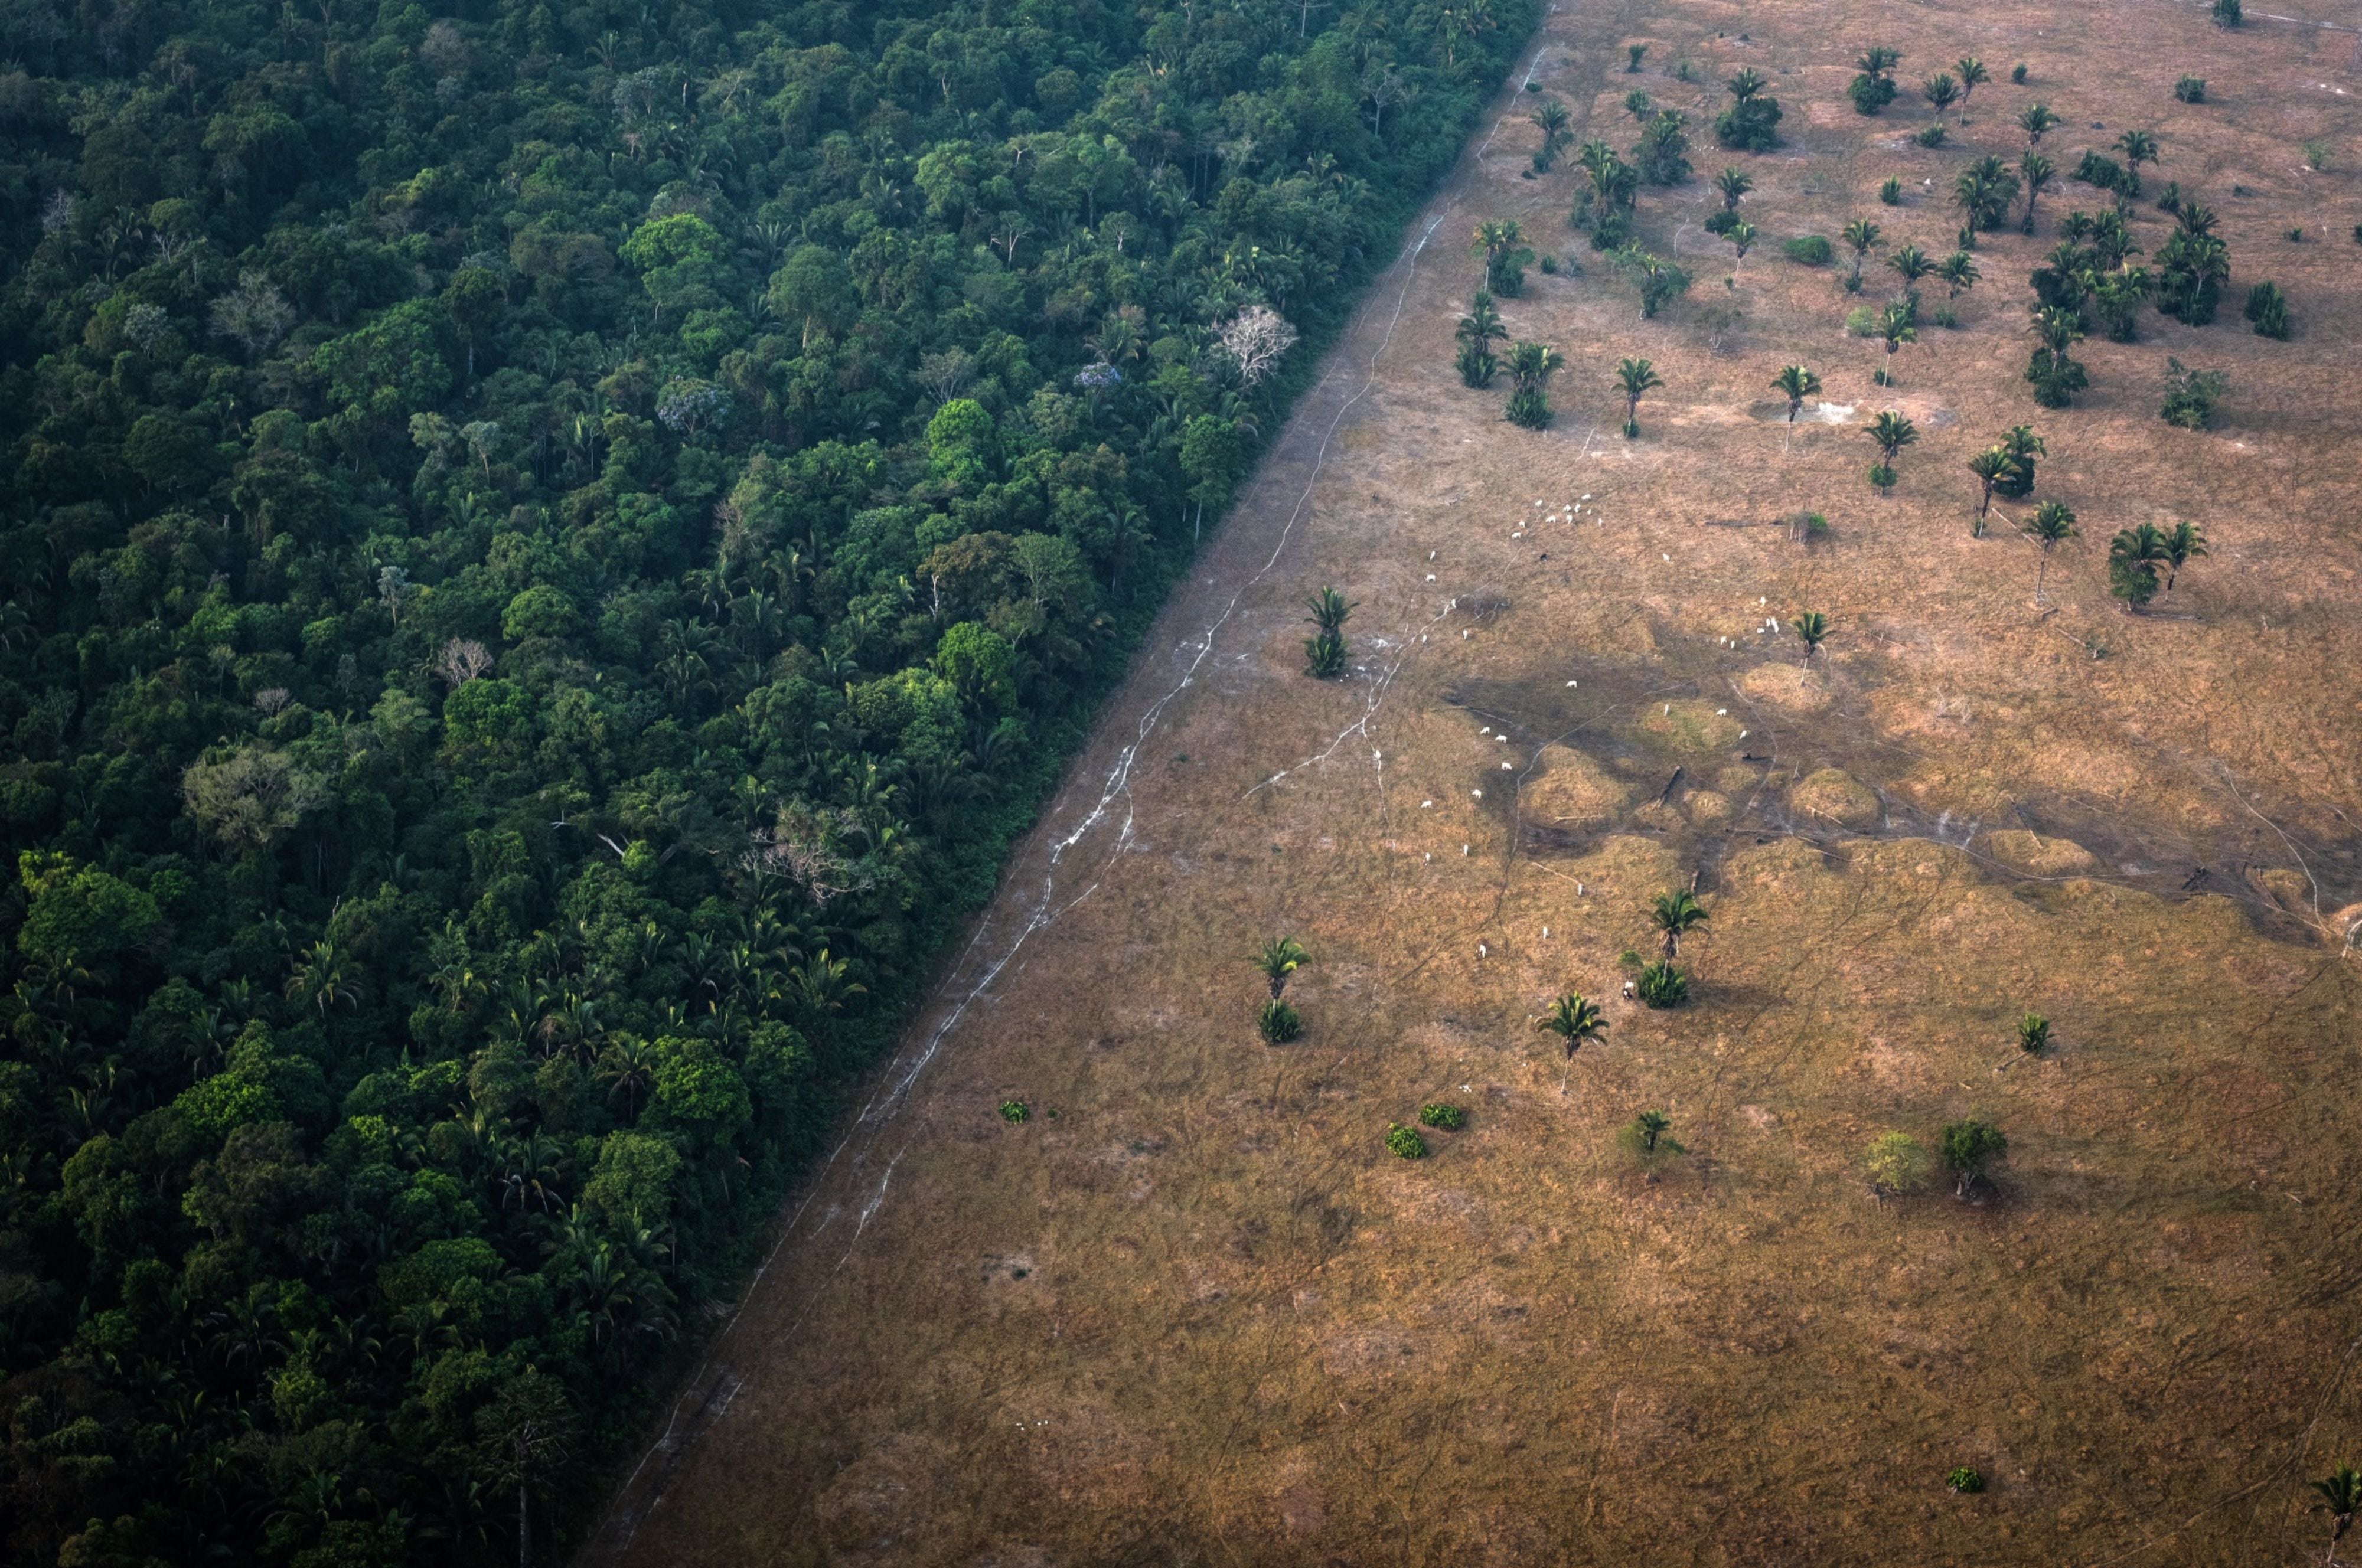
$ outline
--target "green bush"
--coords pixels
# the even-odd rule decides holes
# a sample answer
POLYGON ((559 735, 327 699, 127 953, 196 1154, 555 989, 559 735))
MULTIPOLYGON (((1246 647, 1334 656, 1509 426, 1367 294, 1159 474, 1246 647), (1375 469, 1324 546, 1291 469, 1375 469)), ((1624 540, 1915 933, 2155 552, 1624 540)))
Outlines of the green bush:
POLYGON ((1984 1491, 1985 1482, 1981 1473, 1972 1467, 1956 1466, 1946 1474, 1945 1483, 1948 1489, 1959 1495, 1974 1495, 1984 1491))
POLYGON ((1332 679, 1343 672, 1348 654, 1347 645, 1341 635, 1334 631, 1324 630, 1304 641, 1308 673, 1318 679, 1332 679))
POLYGON ((1385 1146, 1390 1152, 1406 1160, 1415 1160, 1426 1157, 1429 1152, 1426 1143, 1415 1130, 1390 1122, 1385 1139, 1385 1146))
POLYGON ((1789 259, 1803 265, 1816 267, 1829 264, 1833 258, 1833 248, 1827 237, 1816 234, 1796 237, 1783 242, 1783 252, 1789 259))
POLYGON ((2175 97, 2183 104, 2195 105, 2204 103, 2206 95, 2206 83, 2205 79, 2185 73, 2178 79, 2173 89, 2175 97))
POLYGON ((1636 994, 1645 1006, 1654 1010, 1681 1006, 1688 998, 1689 983, 1684 972, 1669 961, 1660 960, 1649 964, 1640 971, 1636 983, 1636 994))
POLYGON ((1021 1123, 1028 1120, 1031 1113, 1029 1103, 1021 1099, 1010 1099, 1000 1102, 998 1110, 1000 1117, 1010 1123, 1021 1123))
POLYGON ((1711 213, 1702 225, 1708 233, 1719 238, 1744 221, 1737 212, 1726 209, 1718 209, 1711 213))
POLYGON ((1898 176, 1888 176, 1880 185, 1878 194, 1882 204, 1893 206, 1901 205, 1903 191, 1902 182, 1898 176))
POLYGON ((1931 323, 1937 327, 1948 330, 1956 330, 1961 326, 1957 312, 1949 304, 1939 304, 1932 307, 1930 314, 1931 323))
POLYGON ((1882 494, 1890 491, 1897 480, 1896 472, 1892 466, 1882 461, 1871 463, 1867 476, 1870 483, 1882 494))
POLYGON ((2260 282, 2251 287, 2243 314, 2257 335, 2284 340, 2290 337, 2291 328, 2286 296, 2275 282, 2260 282))
POLYGON ((1867 305, 1856 307, 1848 313, 1845 322, 1845 328, 1849 335, 1860 337, 1871 337, 1879 336, 1881 318, 1879 312, 1867 305))
POLYGON ((1947 127, 1939 122, 1928 125, 1916 133, 1912 139, 1922 148, 1930 149, 1941 148, 1946 142, 1948 135, 1947 127))
POLYGON ((1264 1003, 1257 1015, 1257 1028, 1263 1039, 1270 1044, 1288 1043, 1299 1039, 1304 1030, 1300 1016, 1294 1007, 1283 1000, 1272 999, 1264 1003))
POLYGON ((2011 82, 2014 84, 2024 84, 2027 80, 2029 68, 2025 62, 2018 62, 2014 66, 2010 75, 2011 82))
POLYGON ((1418 1113, 1418 1121, 1424 1126, 1450 1131, 1458 1131, 1465 1125, 1466 1114, 1462 1108, 1446 1103, 1430 1103, 1423 1106, 1418 1113))

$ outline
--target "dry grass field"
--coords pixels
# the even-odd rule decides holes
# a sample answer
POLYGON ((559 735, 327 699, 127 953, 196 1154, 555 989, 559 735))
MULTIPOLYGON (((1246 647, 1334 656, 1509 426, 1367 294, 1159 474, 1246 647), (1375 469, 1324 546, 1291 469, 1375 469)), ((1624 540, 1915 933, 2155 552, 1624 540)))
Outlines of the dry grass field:
MULTIPOLYGON (((629 1564, 2273 1564, 2320 1561, 2329 1532, 2305 1482, 2362 1454, 2362 960, 2339 945, 2362 885, 2362 414, 2351 371, 2362 320, 2362 80, 2350 8, 2290 0, 2226 33, 2191 4, 1561 4, 1526 59, 1586 138, 1631 145, 1630 88, 1689 113, 1699 180, 1640 197, 1640 236, 1696 283, 1653 322, 1565 219, 1581 169, 1525 180, 1535 95, 1510 91, 1201 563, 942 992, 783 1231, 780 1248, 619 1499, 591 1556, 629 1564), (1951 177, 1974 156, 2023 149, 2016 114, 2039 99, 2064 116, 2045 144, 2062 168, 2134 127, 2159 133, 2151 193, 2171 179, 2220 213, 2234 278, 2211 327, 2143 315, 2140 342, 2081 344, 2092 390, 2058 413, 2028 395, 2025 281, 2068 212, 2107 198, 2062 178, 2035 236, 1981 239, 1981 281, 1873 387, 1880 346, 1851 337, 1844 271, 1786 260, 1779 242, 1866 216, 1937 255, 1952 248, 1951 177), (1502 304, 1512 329, 1564 353, 1548 434, 1519 431, 1451 367, 1474 223, 1505 215, 1580 266, 1502 304), (2011 1140, 1989 1192, 1871 1200, 1861 1169, 1869 1141, 1972 1115, 2011 1140), (2048 441, 2035 495, 2076 510, 2038 616, 2019 502, 1975 538, 1970 456, 2020 422, 2048 441), (1993 72, 1937 150, 1908 139, 1933 114, 1914 94, 1865 119, 1843 97, 1855 53, 1898 48, 1905 84, 1973 53, 1993 72), (1622 951, 1648 947, 1650 900, 1693 880, 1712 918, 1682 946, 1694 999, 1662 1012, 1620 999, 1622 951), (2213 544, 2147 615, 2108 597, 2105 541, 2118 528, 2192 519, 2213 544), (1711 145, 1721 79, 1747 64, 1784 104, 1783 149, 1749 160, 1711 145), (1289 988, 1308 1032, 1279 1048, 1256 1038, 1254 948, 1285 931, 1312 955, 1289 988), (1356 602, 1347 679, 1304 676, 1302 597, 1332 581, 1356 602), (2179 430, 2157 417, 2167 356, 2230 378, 2213 429, 2179 430), (1701 226, 1726 161, 1749 169, 1759 245, 1740 267, 1701 226), (1607 998, 1609 1032, 1568 1067, 1532 1021, 1562 990, 1607 998), (1862 423, 1891 406, 1918 425, 1891 497, 1870 489, 1862 423), (1385 1131, 1438 1100, 1469 1112, 1415 1162, 1388 1153, 1385 1131), (1616 1132, 1652 1108, 1686 1151, 1643 1173, 1616 1132), (2267 277, 2291 298, 2293 340, 2252 336, 2238 305, 2267 277), (1629 355, 1664 377, 1627 442, 1611 367, 1629 355), (1827 386, 1791 431, 1771 378, 1796 361, 1827 386), (1810 609, 1831 621, 1822 657, 1760 627, 1810 609), (2013 1023, 2028 1008, 2054 1020, 2053 1049, 2018 1060, 2013 1023), (1830 525, 1806 544, 1781 520, 1808 507, 1830 525), (1952 1465, 1983 1473, 1981 1496, 1947 1490, 1952 1465)), ((2142 201, 2135 237, 2153 253, 2172 220, 2142 201)))

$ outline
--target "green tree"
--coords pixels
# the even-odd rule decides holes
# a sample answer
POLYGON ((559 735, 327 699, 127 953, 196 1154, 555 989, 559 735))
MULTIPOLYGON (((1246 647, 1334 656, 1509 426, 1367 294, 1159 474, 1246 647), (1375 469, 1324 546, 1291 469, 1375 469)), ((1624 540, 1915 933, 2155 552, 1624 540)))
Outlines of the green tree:
POLYGON ((2023 525, 2024 531, 2039 545, 2036 603, 2038 610, 2042 602, 2044 580, 2049 557, 2056 546, 2075 534, 2075 514, 2064 502, 2049 501, 2040 504, 2023 525))
POLYGON ((1497 361, 1490 348, 1495 341, 1506 341, 1511 334, 1500 318, 1490 293, 1480 289, 1473 299, 1470 315, 1460 320, 1455 335, 1460 344, 1457 364, 1465 384, 1474 389, 1488 386, 1497 369, 1497 361))
POLYGON ((1643 396, 1664 384, 1649 359, 1627 358, 1618 361, 1615 373, 1618 387, 1627 403, 1628 415, 1624 426, 1626 438, 1637 438, 1639 433, 1636 412, 1643 396))
POLYGON ((1725 211, 1735 211, 1741 198, 1753 190, 1754 184, 1750 177, 1737 168, 1726 167, 1716 177, 1713 187, 1720 197, 1725 211))
POLYGON ((2157 162, 2160 145, 2155 132, 2144 129, 2130 129, 2119 136, 2116 145, 2125 154, 2128 175, 2127 187, 2123 193, 2128 197, 2137 197, 2141 191, 2139 169, 2144 162, 2157 162))
POLYGON ((1791 618, 1787 624, 1804 644, 1804 662, 1808 666, 1813 656, 1827 635, 1830 626, 1827 617, 1821 612, 1805 611, 1791 618))
POLYGON ((1185 476, 1192 481, 1189 496, 1195 506, 1192 521, 1193 543, 1198 536, 1205 509, 1210 502, 1218 513, 1225 507, 1250 467, 1247 449, 1239 422, 1215 414, 1194 414, 1184 427, 1178 459, 1185 476))
POLYGON ((2026 135, 2029 147, 2038 146, 2046 134, 2061 123, 2059 117, 2045 104, 2036 101, 2019 113, 2016 123, 2026 135))
POLYGON ((1849 221, 1841 232, 1840 237, 1852 250, 1853 258, 1850 274, 1850 282, 1858 287, 1867 253, 1881 242, 1881 229, 1879 225, 1868 219, 1857 217, 1849 221))
POLYGON ((1865 429, 1865 433, 1880 447, 1884 460, 1891 464, 1903 447, 1916 443, 1918 434, 1913 422, 1896 411, 1882 411, 1865 429))
POLYGON ((1537 1021, 1535 1028, 1559 1035, 1563 1048, 1566 1066, 1562 1069, 1562 1095, 1565 1093, 1570 1066, 1580 1047, 1602 1038, 1609 1026, 1603 1008, 1577 993, 1569 992, 1555 999, 1547 1015, 1537 1021))
POLYGON ((2030 149, 2019 159, 2018 171, 2025 187, 2025 204, 2020 232, 2030 237, 2035 231, 2036 202, 2041 192, 2053 180, 2056 171, 2051 160, 2030 149))
POLYGON ((1787 400, 1787 422, 1793 425, 1805 399, 1818 396, 1821 392, 1821 381, 1816 373, 1801 365, 1790 365, 1783 368, 1771 385, 1787 400))
POLYGON ((2336 1545, 2349 1530, 2357 1513, 2362 1513, 2362 1474, 2349 1464, 2340 1464, 2328 1477, 2312 1482, 2311 1488, 2322 1500, 2320 1507, 2330 1515, 2330 1537, 2326 1562, 2336 1564, 2336 1545))
POLYGON ((1669 960, 1677 956, 1680 938, 1688 932, 1707 922, 1708 913, 1693 894, 1684 889, 1660 894, 1651 906, 1651 925, 1661 935, 1664 957, 1669 960))
POLYGON ((641 274, 642 282, 660 318, 668 312, 679 315, 719 304, 719 288, 726 275, 729 248, 718 231, 703 218, 690 213, 675 213, 641 225, 622 246, 620 257, 641 274))
POLYGON ((1267 941, 1258 952, 1255 960, 1256 967, 1268 982, 1271 999, 1280 999, 1288 978, 1308 959, 1306 951, 1294 938, 1283 935, 1267 941))
POLYGON ((1939 116, 1962 96, 1959 83, 1949 72, 1938 72, 1926 80, 1923 84, 1923 94, 1939 116))
POLYGON ((1975 88, 1991 81, 1989 70, 1978 57, 1965 56, 1956 63, 1955 70, 1960 87, 1960 102, 1964 116, 1975 88))
POLYGON ((2009 1143, 2000 1130, 1979 1119, 1969 1118, 1944 1125, 1939 1137, 1939 1150, 1945 1165, 1956 1178, 1955 1196, 1964 1201, 1979 1183, 1984 1180, 1991 1166, 2005 1155, 2009 1143))
POLYGON ((2131 529, 2119 531, 2110 542, 2109 567, 2112 593, 2125 602, 2127 613, 2138 613, 2156 595, 2159 588, 2156 566, 2166 558, 2166 535, 2153 525, 2143 523, 2131 529))
POLYGON ((1888 1132, 1872 1141, 1864 1157, 1865 1171, 1873 1198, 1880 1202, 1912 1192, 1923 1184, 1931 1162, 1924 1147, 1915 1139, 1902 1132, 1888 1132))
POLYGON ((1726 148, 1750 152, 1768 152, 1780 145, 1776 127, 1783 114, 1778 100, 1764 93, 1769 82, 1751 68, 1743 68, 1725 83, 1734 102, 1716 118, 1715 130, 1717 141, 1726 148))
POLYGON ((2177 522, 2172 528, 2162 531, 2162 545, 2159 558, 2168 568, 2164 590, 2168 594, 2171 592, 2180 571, 2190 560, 2209 554, 2203 536, 2196 525, 2185 520, 2177 522))
POLYGON ((1475 226, 1473 250, 1484 259, 1485 270, 1485 288, 1496 296, 1514 297, 1521 292, 1524 267, 1533 259, 1533 251, 1524 244, 1521 226, 1514 219, 1491 219, 1480 223, 1475 226))
POLYGON ((1984 519, 1989 515, 1994 489, 2014 471, 2016 463, 2006 447, 1997 444, 1980 452, 1969 460, 1968 467, 1981 482, 1981 495, 1973 532, 1981 535, 1984 519))
POLYGON ((1548 379, 1564 363, 1557 349, 1529 340, 1512 344, 1505 364, 1514 383, 1505 416, 1524 428, 1545 429, 1552 416, 1546 392, 1548 379))

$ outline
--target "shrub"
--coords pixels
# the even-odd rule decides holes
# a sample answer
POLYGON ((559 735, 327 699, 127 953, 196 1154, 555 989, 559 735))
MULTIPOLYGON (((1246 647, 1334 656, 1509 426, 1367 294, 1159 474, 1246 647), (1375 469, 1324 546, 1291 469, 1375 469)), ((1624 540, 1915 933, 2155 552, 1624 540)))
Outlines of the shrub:
POLYGON ((1283 1000, 1275 999, 1264 1002, 1257 1014, 1257 1028, 1263 1038, 1270 1044, 1281 1044, 1290 1043, 1299 1038, 1304 1031, 1300 1016, 1295 1008, 1283 1000))
POLYGON ((1547 428, 1553 416, 1544 392, 1538 388, 1521 388, 1512 392, 1506 404, 1505 416, 1508 421, 1524 428, 1538 430, 1547 428))
POLYGON ((2188 429, 2205 429, 2216 403, 2227 390, 2227 377, 2218 371, 2190 370, 2175 358, 2169 357, 2160 415, 2169 424, 2188 429))
POLYGON ((2204 79, 2193 75, 2184 74, 2177 80, 2173 91, 2177 99, 2184 104, 2196 105, 2205 102, 2206 83, 2204 79))
POLYGON ((1882 182, 1879 191, 1879 198, 1882 204, 1891 206, 1900 205, 1902 199, 1902 183, 1899 177, 1890 176, 1882 182))
POLYGON ((2240 26, 2244 20, 2242 0, 2213 0, 2212 14, 2215 24, 2221 28, 2235 28, 2240 26))
POLYGON ((1642 68, 1642 61, 1648 47, 1645 43, 1637 45, 1628 45, 1628 62, 1624 71, 1628 73, 1638 73, 1642 68))
POLYGON ((1644 1005, 1653 1010, 1669 1009, 1682 1005, 1688 998, 1688 978, 1682 970, 1668 961, 1657 960, 1642 967, 1636 983, 1637 995, 1644 1005))
POLYGON ((1866 305, 1856 307, 1848 314, 1845 324, 1847 332, 1852 336, 1865 337, 1875 337, 1879 334, 1880 315, 1878 312, 1866 305))
POLYGON ((1430 1103, 1421 1107, 1418 1119, 1423 1126, 1456 1132, 1465 1126, 1466 1113, 1462 1107, 1446 1103, 1430 1103))
POLYGON ((1930 318, 1935 326, 1949 330, 1957 330, 1960 325, 1957 313, 1949 304, 1939 304, 1932 308, 1930 318))
POLYGON ((999 1114, 1006 1121, 1012 1123, 1022 1123, 1031 1115, 1029 1103, 1020 1099, 1001 1101, 998 1108, 999 1114))
POLYGON ((1429 1152, 1426 1143, 1415 1130, 1391 1122, 1385 1138, 1385 1146, 1390 1152, 1406 1160, 1415 1160, 1426 1157, 1429 1152))
POLYGON ((1868 470, 1869 482, 1882 494, 1889 492, 1896 482, 1897 476, 1893 467, 1882 461, 1871 463, 1868 470))
POLYGON ((1736 212, 1726 209, 1721 209, 1714 212, 1705 220, 1703 226, 1708 233, 1720 238, 1744 220, 1736 212))
POLYGON ((1946 1485, 1953 1493, 1960 1495, 1972 1495, 1980 1493, 1984 1489, 1985 1482, 1981 1473, 1972 1467, 1956 1466, 1948 1472, 1945 1480, 1946 1485))
POLYGON ((2244 313, 2257 335, 2283 340, 2290 337, 2290 326, 2286 297, 2275 282, 2260 281, 2250 289, 2244 313))
POLYGON ((1912 1192, 1923 1184, 1931 1162, 1924 1147, 1907 1133, 1892 1132, 1881 1135, 1871 1143, 1865 1155, 1864 1167, 1873 1196, 1881 1200, 1912 1192))
POLYGON ((1817 267, 1829 264, 1833 258, 1833 248, 1827 237, 1820 235, 1805 235, 1794 237, 1783 243, 1783 252, 1789 259, 1803 265, 1817 267))
POLYGON ((2025 84, 2028 76, 2028 67, 2026 63, 2020 61, 2014 66, 2009 78, 2014 84, 2025 84))
POLYGON ((1559 270, 1558 259, 1555 255, 1546 254, 1540 259, 1540 269, 1545 276, 1555 276, 1559 270))
POLYGON ((1617 1132, 1617 1141, 1620 1148, 1638 1160, 1650 1174, 1651 1181, 1656 1165, 1665 1159, 1686 1152, 1683 1145, 1669 1135, 1670 1119, 1661 1111, 1643 1110, 1617 1132))
POLYGON ((1948 133, 1945 126, 1940 123, 1931 123, 1915 135, 1914 139, 1918 146, 1926 149, 1937 149, 1945 144, 1948 133))
POLYGON ((2114 160, 2095 151, 2085 150, 2072 173, 2071 178, 2105 190, 2117 191, 2127 189, 2128 180, 2125 169, 2114 160))
POLYGON ((1347 645, 1340 633, 1325 630, 1305 640, 1304 645, 1308 661, 1307 672, 1318 679, 1332 679, 1342 672, 1347 656, 1347 645))

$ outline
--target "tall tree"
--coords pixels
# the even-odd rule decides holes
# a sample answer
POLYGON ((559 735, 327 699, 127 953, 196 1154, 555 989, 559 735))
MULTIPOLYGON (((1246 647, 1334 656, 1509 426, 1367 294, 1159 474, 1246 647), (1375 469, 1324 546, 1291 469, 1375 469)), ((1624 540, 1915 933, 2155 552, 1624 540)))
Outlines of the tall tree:
POLYGON ((2038 609, 2042 605, 2045 576, 2048 560, 2055 547, 2075 534, 2075 513, 2065 502, 2054 500, 2041 502, 2023 525, 2024 531, 2039 545, 2035 605, 2038 609))
POLYGON ((1802 365, 1790 365, 1783 368, 1770 384, 1787 400, 1787 423, 1793 425, 1806 398, 1817 397, 1821 391, 1821 381, 1816 373, 1802 365))
POLYGON ((1624 434, 1628 439, 1639 437, 1639 430, 1637 420, 1638 406, 1645 394, 1662 386, 1663 382, 1650 359, 1627 358, 1618 362, 1614 375, 1627 403, 1628 415, 1624 426, 1624 434))

